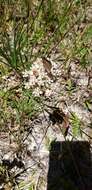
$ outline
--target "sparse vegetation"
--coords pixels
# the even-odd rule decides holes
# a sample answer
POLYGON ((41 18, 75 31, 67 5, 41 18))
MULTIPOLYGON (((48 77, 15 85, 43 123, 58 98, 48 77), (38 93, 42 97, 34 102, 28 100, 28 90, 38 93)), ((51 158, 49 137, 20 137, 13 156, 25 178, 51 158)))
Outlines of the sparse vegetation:
MULTIPOLYGON (((1 135, 8 134, 9 136, 10 146, 14 141, 14 150, 12 154, 18 158, 18 162, 22 160, 24 153, 30 157, 31 153, 27 148, 29 135, 31 135, 37 145, 35 138, 31 133, 37 130, 34 127, 34 123, 39 122, 42 112, 47 123, 50 123, 46 127, 46 132, 43 128, 43 135, 42 142, 46 136, 45 146, 49 149, 48 147, 51 141, 50 137, 45 135, 47 132, 51 123, 45 114, 49 114, 51 110, 61 102, 65 102, 66 106, 68 99, 72 105, 72 99, 77 102, 77 98, 73 99, 73 97, 76 93, 81 88, 77 81, 80 74, 76 77, 76 73, 82 71, 84 75, 84 82, 85 80, 85 74, 88 78, 88 84, 84 85, 84 89, 83 93, 88 93, 83 100, 83 105, 88 112, 92 113, 92 99, 90 93, 92 90, 91 80, 92 76, 91 72, 92 70, 92 18, 92 14, 90 10, 92 6, 91 0, 39 0, 41 1, 36 0, 32 1, 28 0, 0 0, 0 73, 0 131, 1 135), (52 68, 50 66, 50 72, 44 68, 40 68, 41 75, 38 73, 39 69, 32 66, 38 60, 39 64, 44 57, 51 60, 52 68), (59 68, 56 77, 54 72, 59 68), (53 66, 55 61, 57 68, 53 66), (62 84, 62 92, 56 89, 61 89, 62 84), (76 68, 72 69, 74 63, 76 68), (59 99, 59 95, 61 96, 61 100, 59 99), (54 83, 57 84, 54 88, 54 83), (54 76, 51 78, 48 76, 54 76), (76 80, 73 79, 75 76, 76 80), (47 72, 45 77, 45 73, 47 72)), ((4 167, 3 162, 4 156, 2 155, 0 167, 0 177, 1 181, 0 184, 7 190, 14 188, 15 189, 25 189, 26 183, 19 179, 22 173, 28 170, 23 168, 23 171, 15 164, 18 170, 17 174, 14 167, 13 169, 7 167, 7 163, 4 167), (22 184, 24 188, 21 188, 22 184)), ((82 133, 81 130, 83 122, 78 118, 77 113, 73 112, 68 116, 62 115, 62 120, 67 123, 65 119, 70 119, 70 126, 73 137, 77 138, 82 133)), ((30 186, 30 181, 27 189, 32 190, 36 189, 34 181, 30 186)), ((29 139, 31 146, 33 140, 29 139)), ((44 180, 42 179, 41 184, 44 184, 44 180)), ((42 120, 40 124, 42 126, 42 120)), ((39 164, 36 159, 37 164, 39 164)))

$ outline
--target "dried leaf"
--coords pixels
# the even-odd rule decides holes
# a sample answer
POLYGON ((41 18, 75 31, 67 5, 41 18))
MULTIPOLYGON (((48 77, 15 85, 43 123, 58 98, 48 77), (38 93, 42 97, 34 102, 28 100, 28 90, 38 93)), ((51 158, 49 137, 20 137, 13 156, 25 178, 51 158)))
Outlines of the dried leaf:
POLYGON ((68 117, 63 111, 58 108, 57 108, 53 111, 54 112, 50 114, 50 119, 53 123, 54 124, 52 125, 57 124, 61 131, 64 136, 67 136, 68 131, 69 127, 69 121, 68 117))
POLYGON ((51 62, 44 57, 42 57, 43 65, 45 69, 45 71, 46 71, 48 76, 52 79, 53 79, 53 76, 51 72, 52 65, 51 62))

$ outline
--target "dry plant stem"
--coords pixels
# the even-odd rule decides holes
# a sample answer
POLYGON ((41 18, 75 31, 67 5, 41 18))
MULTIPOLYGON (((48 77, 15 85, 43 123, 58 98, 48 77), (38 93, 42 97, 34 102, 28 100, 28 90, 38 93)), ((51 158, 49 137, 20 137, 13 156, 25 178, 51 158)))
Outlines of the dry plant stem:
MULTIPOLYGON (((68 8, 67 9, 64 14, 63 17, 65 17, 70 13, 68 11, 72 10, 71 9, 71 5, 72 7, 73 0, 71 0, 71 1, 68 8)), ((61 26, 62 25, 62 21, 57 28, 56 28, 52 34, 52 38, 53 36, 58 30, 61 26)))
POLYGON ((37 180, 35 188, 35 190, 38 190, 38 185, 40 180, 41 172, 40 173, 37 180))
MULTIPOLYGON (((46 128, 45 132, 41 141, 38 147, 38 151, 39 150, 42 143, 45 137, 50 126, 50 122, 49 120, 48 126, 46 128)), ((42 105, 40 105, 42 109, 45 119, 47 120, 47 119, 44 112, 44 105, 42 101, 42 105)), ((47 111, 46 109, 45 111, 47 111)), ((48 113, 49 113, 49 112, 48 111, 48 113)))
MULTIPOLYGON (((46 52, 46 54, 48 57, 53 50, 54 52, 54 49, 58 46, 62 39, 63 41, 64 38, 70 30, 72 27, 73 29, 73 26, 77 23, 75 22, 63 36, 61 36, 61 40, 60 38, 59 42, 57 42, 55 46, 51 48, 49 52, 46 52)), ((70 10, 71 12, 71 8, 73 1, 74 0, 72 0, 69 5, 69 6, 65 12, 63 16, 64 19, 69 13, 70 10)), ((53 31, 55 32, 53 32, 51 37, 53 37, 56 32, 58 31, 62 24, 62 22, 61 22, 58 27, 53 31)), ((78 22, 78 21, 77 20, 77 22, 78 22)))
POLYGON ((85 134, 85 135, 91 139, 92 139, 92 137, 87 134, 86 132, 81 129, 81 132, 85 134))
POLYGON ((24 169, 20 172, 13 176, 13 178, 18 178, 18 177, 29 169, 30 169, 38 163, 35 163, 30 166, 24 169))
POLYGON ((38 151, 39 150, 42 143, 45 137, 50 126, 50 121, 48 125, 49 126, 47 126, 44 134, 40 143, 38 147, 38 151))
MULTIPOLYGON (((30 131, 29 131, 25 138, 24 138, 22 142, 26 142, 25 141, 28 137, 30 133, 30 131)), ((37 146, 38 144, 35 138, 32 134, 31 132, 31 135, 33 138, 36 144, 37 146)))
POLYGON ((61 36, 60 40, 55 44, 56 45, 52 47, 46 55, 49 56, 50 55, 52 51, 54 51, 61 42, 67 35, 73 28, 75 24, 77 24, 79 20, 77 20, 67 31, 62 35, 64 36, 61 36))

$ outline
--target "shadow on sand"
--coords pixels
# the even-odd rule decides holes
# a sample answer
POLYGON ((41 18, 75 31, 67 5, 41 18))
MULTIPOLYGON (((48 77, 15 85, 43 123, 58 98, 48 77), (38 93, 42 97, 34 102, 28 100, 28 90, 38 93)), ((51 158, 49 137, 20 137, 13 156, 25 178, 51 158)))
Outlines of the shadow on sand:
POLYGON ((52 142, 51 145, 49 159, 49 169, 47 179, 47 190, 92 190, 92 162, 91 158, 90 145, 88 142, 84 141, 77 141, 73 142, 65 141, 63 142, 52 142))

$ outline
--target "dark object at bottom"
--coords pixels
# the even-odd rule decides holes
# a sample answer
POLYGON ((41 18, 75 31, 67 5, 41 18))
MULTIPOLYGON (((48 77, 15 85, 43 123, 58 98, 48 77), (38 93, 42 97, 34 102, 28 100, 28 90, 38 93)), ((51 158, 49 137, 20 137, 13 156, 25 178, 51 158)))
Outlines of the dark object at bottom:
POLYGON ((72 142, 66 141, 64 142, 52 142, 51 145, 49 163, 49 167, 47 183, 47 190, 92 190, 92 164, 91 159, 90 146, 88 142, 84 141, 78 141, 72 142))

